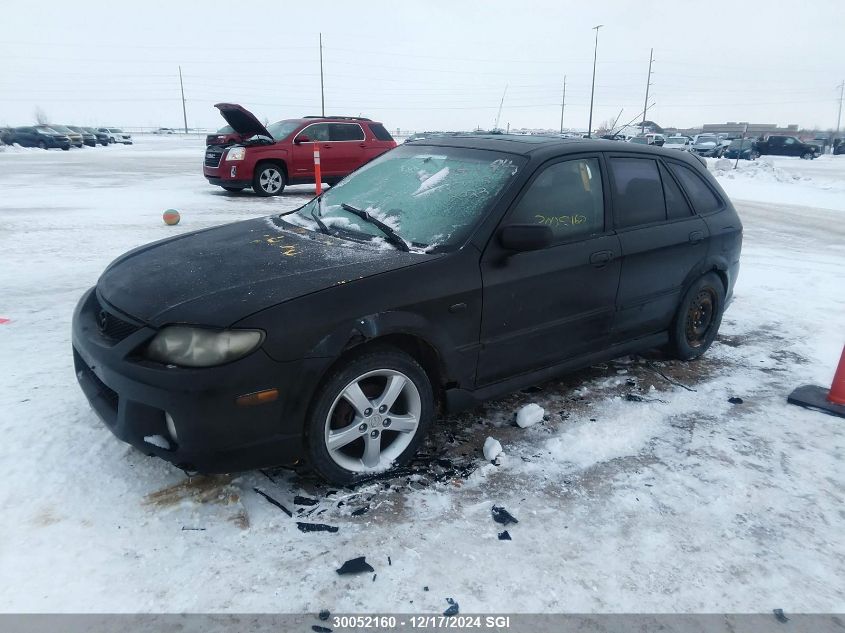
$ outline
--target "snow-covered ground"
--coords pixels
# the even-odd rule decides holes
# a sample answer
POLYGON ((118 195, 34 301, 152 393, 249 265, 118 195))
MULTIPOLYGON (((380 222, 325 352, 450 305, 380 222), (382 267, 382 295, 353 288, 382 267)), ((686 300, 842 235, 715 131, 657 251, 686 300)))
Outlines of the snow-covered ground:
POLYGON ((194 479, 115 440, 90 410, 74 379, 69 334, 72 306, 110 260, 133 246, 176 233, 293 208, 308 199, 309 187, 294 187, 278 198, 232 195, 207 185, 201 175, 202 147, 195 139, 138 137, 136 146, 61 151, 0 151, 0 320, 0 416, 0 611, 105 612, 163 611, 302 612, 443 612, 452 597, 464 612, 771 612, 842 612, 845 608, 845 476, 843 420, 785 404, 788 391, 803 383, 829 384, 845 335, 845 156, 808 161, 777 159, 716 173, 742 215, 746 230, 740 279, 719 340, 703 360, 688 365, 649 355, 601 365, 441 420, 421 459, 403 474, 351 490, 335 490, 283 470, 194 479), (524 429, 514 425, 514 412, 532 402, 545 409, 545 419, 524 429), (335 571, 346 560, 364 555, 376 573, 340 577, 335 571), (504 447, 495 464, 485 462, 481 450, 488 436, 504 447), (492 506, 502 506, 520 522, 504 526, 492 520, 492 506), (298 521, 333 525, 338 532, 303 532, 296 528, 298 521), (160 214, 170 207, 182 212, 179 226, 165 227, 160 214), (295 512, 291 519, 256 489, 295 512), (317 500, 316 505, 295 505, 295 495, 317 500), (506 528, 512 540, 497 538, 506 528))

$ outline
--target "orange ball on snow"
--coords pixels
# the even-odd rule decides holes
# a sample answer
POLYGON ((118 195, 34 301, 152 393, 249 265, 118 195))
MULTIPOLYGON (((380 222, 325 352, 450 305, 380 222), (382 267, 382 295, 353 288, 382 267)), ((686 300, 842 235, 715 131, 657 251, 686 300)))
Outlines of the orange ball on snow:
POLYGON ((178 211, 174 209, 167 209, 163 214, 163 218, 164 222, 168 225, 175 225, 179 223, 180 219, 180 215, 178 211))

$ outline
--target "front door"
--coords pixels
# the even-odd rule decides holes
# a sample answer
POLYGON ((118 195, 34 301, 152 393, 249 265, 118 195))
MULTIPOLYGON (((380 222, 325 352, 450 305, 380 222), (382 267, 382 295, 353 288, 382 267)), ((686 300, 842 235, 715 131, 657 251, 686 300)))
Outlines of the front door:
POLYGON ((303 128, 295 137, 291 152, 293 166, 292 177, 297 180, 314 181, 314 149, 316 145, 320 153, 321 173, 323 179, 337 176, 340 172, 340 166, 338 160, 335 156, 334 145, 331 141, 329 123, 314 123, 303 128), (301 140, 307 138, 306 142, 301 140))
POLYGON ((619 242, 606 221, 604 194, 607 181, 598 155, 586 155, 546 164, 539 169, 517 199, 500 226, 527 224, 543 224, 552 228, 555 243, 544 250, 516 253, 504 251, 494 236, 482 257, 483 305, 477 385, 487 385, 511 376, 544 368, 604 346, 609 336, 619 275, 619 242))
POLYGON ((691 273, 706 256, 709 233, 706 223, 694 213, 676 181, 657 159, 638 156, 611 156, 608 160, 610 171, 614 222, 621 245, 621 271, 617 302, 617 313, 613 328, 613 342, 619 342, 663 331, 668 327, 677 309, 685 284, 691 273))

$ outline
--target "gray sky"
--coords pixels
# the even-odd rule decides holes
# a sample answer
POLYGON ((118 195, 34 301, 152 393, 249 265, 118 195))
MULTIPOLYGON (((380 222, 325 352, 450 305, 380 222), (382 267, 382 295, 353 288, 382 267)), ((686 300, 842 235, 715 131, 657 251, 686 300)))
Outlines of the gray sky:
POLYGON ((620 124, 636 117, 642 109, 650 48, 655 48, 649 117, 662 125, 693 126, 707 122, 746 121, 832 128, 836 125, 840 81, 845 77, 845 51, 840 32, 845 21, 845 0, 693 2, 684 0, 622 2, 407 0, 344 2, 229 1, 103 2, 45 0, 9 2, 3 7, 0 55, 0 125, 32 124, 37 105, 56 123, 83 125, 182 126, 177 64, 183 67, 189 126, 216 128, 223 124, 212 104, 222 101, 238 102, 269 121, 320 113, 318 32, 323 32, 327 114, 365 115, 383 122, 392 130, 492 128, 506 84, 501 127, 558 127, 563 74, 567 74, 566 127, 587 128, 595 24, 605 24, 600 31, 593 126, 622 112, 620 124))

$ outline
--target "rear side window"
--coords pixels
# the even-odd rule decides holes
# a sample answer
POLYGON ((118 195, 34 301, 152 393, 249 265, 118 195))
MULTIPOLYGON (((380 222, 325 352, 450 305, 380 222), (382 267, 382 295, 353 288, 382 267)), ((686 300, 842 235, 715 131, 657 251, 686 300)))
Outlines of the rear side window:
POLYGON ((621 227, 630 227, 666 220, 666 205, 658 165, 655 160, 638 158, 611 158, 609 162, 613 176, 613 198, 615 225, 621 227))
POLYGON ((329 124, 329 140, 334 141, 363 141, 365 138, 363 130, 358 124, 334 123, 329 124))
POLYGON ((394 139, 382 124, 374 123, 370 123, 369 127, 371 131, 377 140, 382 141, 393 141, 394 139))
POLYGON ((687 201, 684 197, 678 185, 666 169, 665 167, 661 166, 660 171, 663 184, 666 203, 667 217, 670 220, 685 218, 692 216, 692 211, 687 201))
POLYGON ((709 213, 714 211, 721 207, 722 203, 705 182, 702 177, 689 168, 674 163, 669 165, 672 172, 678 179, 688 195, 696 212, 703 214, 709 213))
POLYGON ((554 164, 542 170, 519 201, 509 220, 509 224, 543 224, 551 228, 557 242, 604 232, 604 206, 601 176, 598 159, 591 158, 570 160, 554 164))

